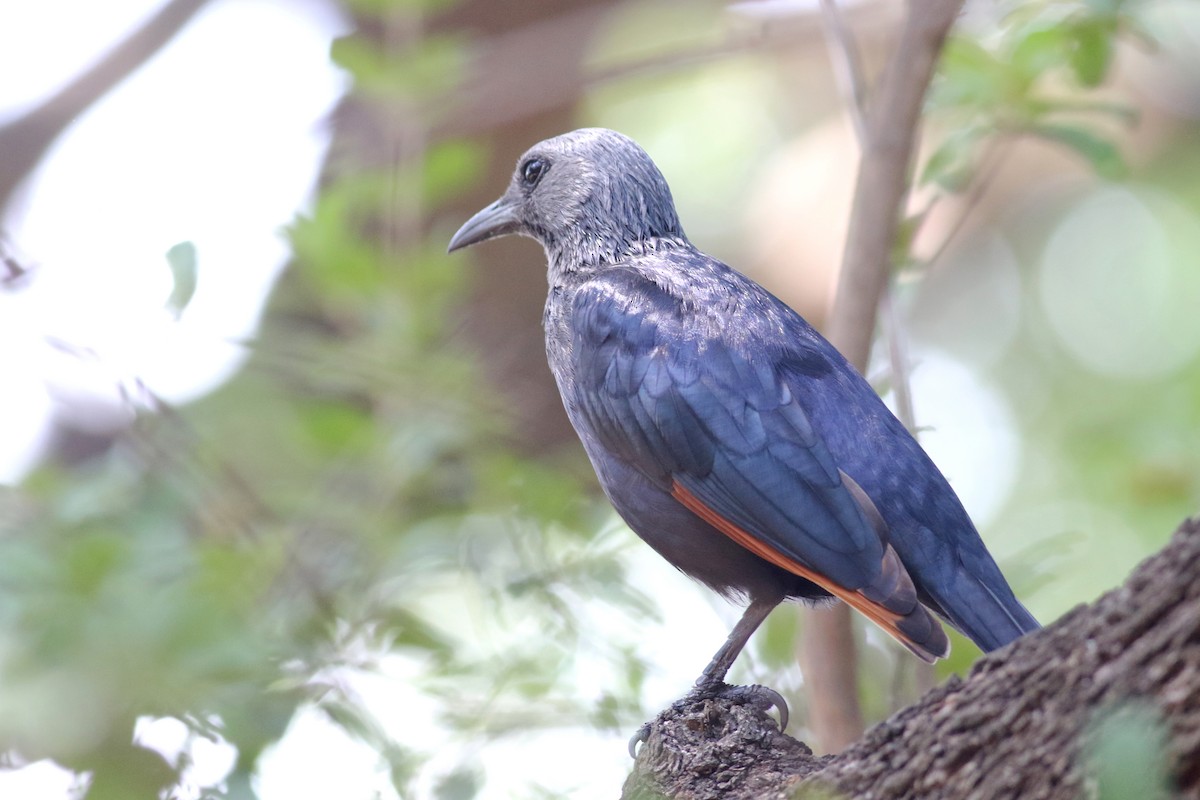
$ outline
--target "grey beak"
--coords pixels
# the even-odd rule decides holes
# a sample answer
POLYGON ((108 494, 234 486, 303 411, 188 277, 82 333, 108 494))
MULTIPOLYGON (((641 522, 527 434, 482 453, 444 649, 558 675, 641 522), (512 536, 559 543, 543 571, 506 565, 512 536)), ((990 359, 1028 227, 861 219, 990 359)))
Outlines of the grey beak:
POLYGON ((520 229, 521 223, 513 202, 505 195, 474 215, 454 234, 449 243, 447 253, 496 237, 516 232, 520 229))

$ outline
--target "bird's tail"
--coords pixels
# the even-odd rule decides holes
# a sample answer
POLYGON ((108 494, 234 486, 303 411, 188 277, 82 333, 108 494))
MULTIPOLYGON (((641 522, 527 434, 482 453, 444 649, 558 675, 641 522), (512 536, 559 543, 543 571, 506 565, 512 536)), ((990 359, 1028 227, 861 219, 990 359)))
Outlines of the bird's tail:
POLYGON ((1026 633, 1038 630, 1041 626, 1028 610, 1008 590, 1006 598, 997 597, 985 584, 983 588, 992 601, 990 608, 985 609, 968 606, 958 611, 958 619, 953 622, 986 653, 1000 648, 1026 633))
POLYGON ((945 632, 935 616, 920 603, 911 578, 893 548, 888 544, 883 558, 881 575, 872 585, 853 592, 831 588, 826 581, 825 587, 860 612, 924 661, 932 663, 949 655, 950 645, 945 632))
POLYGON ((937 596, 925 602, 936 607, 939 614, 970 639, 986 653, 1004 646, 1024 634, 1040 629, 1040 625, 1028 610, 1017 599, 993 562, 981 575, 979 571, 960 571, 947 594, 955 598, 954 604, 943 604, 937 596))

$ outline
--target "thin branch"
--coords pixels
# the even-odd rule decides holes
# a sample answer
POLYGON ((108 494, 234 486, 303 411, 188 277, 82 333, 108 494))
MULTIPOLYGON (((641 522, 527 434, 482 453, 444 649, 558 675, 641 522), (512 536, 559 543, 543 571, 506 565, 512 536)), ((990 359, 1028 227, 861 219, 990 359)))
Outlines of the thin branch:
MULTIPOLYGON (((852 33, 845 24, 836 0, 821 0, 822 17, 832 64, 847 111, 852 121, 860 149, 865 149, 868 138, 866 118, 866 88, 858 49, 852 33)), ((884 320, 885 336, 888 342, 891 380, 896 397, 898 415, 905 427, 915 435, 917 430, 912 398, 904 332, 889 288, 885 286, 880 301, 884 320)))
POLYGON ((171 0, 102 58, 33 110, 0 128, 0 151, 5 155, 0 161, 0 219, 4 215, 18 185, 32 172, 55 139, 75 120, 102 97, 161 50, 210 0, 171 0))
POLYGON ((861 59, 855 39, 846 25, 836 0, 821 0, 822 20, 834 75, 839 89, 845 100, 846 110, 850 117, 860 148, 864 146, 867 137, 866 118, 866 84, 861 65, 861 59))
POLYGON ((880 302, 883 333, 888 345, 892 389, 895 395, 897 416, 914 438, 918 436, 910 379, 911 371, 908 357, 907 340, 891 290, 885 290, 880 302))
POLYGON ((860 167, 845 253, 828 336, 857 369, 865 373, 875 328, 877 311, 891 272, 890 252, 907 192, 909 172, 925 93, 931 80, 944 39, 958 15, 963 0, 910 0, 901 37, 886 69, 867 121, 867 134, 860 167))
MULTIPOLYGON (((865 728, 857 684, 858 667, 857 646, 854 639, 852 614, 845 605, 840 604, 832 607, 808 609, 802 616, 799 659, 806 686, 809 705, 809 727, 820 751, 830 753, 839 752, 859 737, 865 728)), ((854 130, 860 151, 865 148, 868 135, 866 119, 866 87, 857 46, 852 34, 845 24, 835 0, 821 0, 822 23, 835 81, 854 130)))

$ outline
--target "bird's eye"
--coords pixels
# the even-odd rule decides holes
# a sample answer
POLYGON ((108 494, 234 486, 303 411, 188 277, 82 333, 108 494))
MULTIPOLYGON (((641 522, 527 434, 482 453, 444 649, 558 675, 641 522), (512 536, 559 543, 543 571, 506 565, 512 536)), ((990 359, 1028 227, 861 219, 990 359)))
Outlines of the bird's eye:
POLYGON ((537 185, 547 170, 549 166, 547 162, 539 158, 532 158, 525 162, 522 168, 522 180, 525 186, 532 188, 537 185))

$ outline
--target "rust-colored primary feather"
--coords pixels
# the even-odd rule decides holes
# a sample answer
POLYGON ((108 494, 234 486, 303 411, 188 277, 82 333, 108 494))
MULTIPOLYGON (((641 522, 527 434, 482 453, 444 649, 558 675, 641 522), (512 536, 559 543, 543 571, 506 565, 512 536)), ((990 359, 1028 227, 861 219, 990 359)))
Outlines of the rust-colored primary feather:
POLYGON ((690 511, 743 547, 769 562, 816 584, 856 609, 925 662, 932 663, 949 655, 949 641, 940 625, 923 606, 916 602, 911 580, 890 544, 886 549, 883 561, 883 574, 880 583, 886 586, 898 586, 903 594, 914 596, 913 609, 906 614, 889 609, 882 603, 867 597, 860 591, 845 588, 778 551, 721 516, 677 482, 673 482, 671 495, 690 511))

